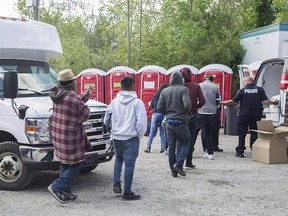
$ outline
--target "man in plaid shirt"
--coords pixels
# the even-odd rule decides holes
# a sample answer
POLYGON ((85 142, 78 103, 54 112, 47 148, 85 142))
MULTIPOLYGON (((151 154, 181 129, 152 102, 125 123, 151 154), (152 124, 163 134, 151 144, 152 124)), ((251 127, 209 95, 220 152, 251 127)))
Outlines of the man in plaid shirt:
POLYGON ((75 77, 71 69, 67 69, 59 72, 59 81, 60 85, 51 89, 49 93, 50 97, 53 102, 53 114, 51 120, 51 133, 55 156, 56 160, 60 162, 60 177, 53 182, 48 188, 49 192, 61 203, 65 203, 76 199, 77 195, 72 194, 70 185, 71 183, 79 173, 81 169, 85 151, 90 149, 91 146, 88 140, 82 124, 84 122, 89 118, 90 111, 89 107, 84 103, 88 101, 93 88, 90 88, 80 97, 73 92, 75 84, 75 77))

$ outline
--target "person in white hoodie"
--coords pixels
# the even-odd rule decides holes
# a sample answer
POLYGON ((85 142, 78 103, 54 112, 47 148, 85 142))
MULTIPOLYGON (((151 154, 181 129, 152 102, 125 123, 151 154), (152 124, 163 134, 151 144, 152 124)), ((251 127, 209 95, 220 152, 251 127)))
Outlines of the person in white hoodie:
POLYGON ((104 117, 104 124, 111 128, 111 136, 113 140, 115 151, 114 180, 113 191, 117 194, 121 194, 123 200, 131 200, 140 199, 142 195, 133 193, 131 189, 132 187, 133 178, 136 160, 138 156, 140 140, 145 134, 147 127, 147 117, 144 103, 139 99, 137 97, 134 84, 134 79, 130 77, 125 77, 120 80, 121 90, 109 105, 104 117), (123 163, 125 167, 124 174, 124 193, 122 194, 121 181, 121 175, 123 163))

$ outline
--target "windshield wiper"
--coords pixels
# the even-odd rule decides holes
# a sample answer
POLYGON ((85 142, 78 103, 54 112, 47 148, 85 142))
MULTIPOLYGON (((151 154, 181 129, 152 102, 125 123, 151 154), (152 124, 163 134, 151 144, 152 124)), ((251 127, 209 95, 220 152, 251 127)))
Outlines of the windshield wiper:
POLYGON ((50 89, 44 89, 46 90, 42 90, 41 93, 45 93, 50 91, 50 89))
POLYGON ((22 89, 20 88, 17 90, 22 91, 31 91, 39 95, 45 95, 43 93, 33 89, 22 89))

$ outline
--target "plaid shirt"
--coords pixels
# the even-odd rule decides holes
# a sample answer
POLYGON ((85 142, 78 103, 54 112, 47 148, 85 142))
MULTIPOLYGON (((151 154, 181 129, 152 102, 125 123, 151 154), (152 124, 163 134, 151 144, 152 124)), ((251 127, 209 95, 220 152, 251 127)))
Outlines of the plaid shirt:
MULTIPOLYGON (((85 149, 89 144, 87 137, 82 124, 84 122, 89 119, 90 109, 84 103, 88 101, 90 94, 87 92, 80 97, 71 91, 63 98, 57 103, 53 102, 53 114, 51 120, 51 132, 52 140, 54 147, 54 152, 57 160, 64 164, 75 164, 80 162, 84 160, 85 149)), ((56 87, 52 89, 57 95, 57 91, 60 91, 60 88, 56 87)))

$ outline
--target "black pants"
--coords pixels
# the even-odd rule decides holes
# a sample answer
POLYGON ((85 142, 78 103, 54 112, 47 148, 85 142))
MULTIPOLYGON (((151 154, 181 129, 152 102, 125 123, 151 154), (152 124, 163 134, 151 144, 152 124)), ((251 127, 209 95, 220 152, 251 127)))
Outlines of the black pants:
POLYGON ((213 139, 213 134, 215 129, 215 125, 216 121, 215 118, 217 118, 217 114, 198 114, 197 117, 195 128, 194 144, 194 146, 199 132, 204 126, 206 132, 207 148, 208 155, 209 154, 213 154, 214 150, 213 139))
MULTIPOLYGON (((219 147, 219 133, 221 125, 220 117, 218 116, 219 117, 215 117, 215 129, 213 130, 212 139, 213 143, 214 151, 218 149, 219 147)), ((207 145, 206 134, 205 127, 204 127, 202 128, 201 129, 201 139, 202 143, 203 151, 207 150, 207 145)))
MULTIPOLYGON (((245 144, 245 138, 248 131, 248 128, 251 129, 257 130, 257 121, 260 121, 261 119, 261 114, 260 110, 241 110, 238 116, 238 120, 237 124, 238 128, 237 127, 238 135, 238 145, 235 150, 239 154, 243 154, 245 149, 246 149, 245 144)), ((250 141, 250 145, 251 147, 257 138, 257 133, 251 131, 250 134, 251 134, 250 141)))

